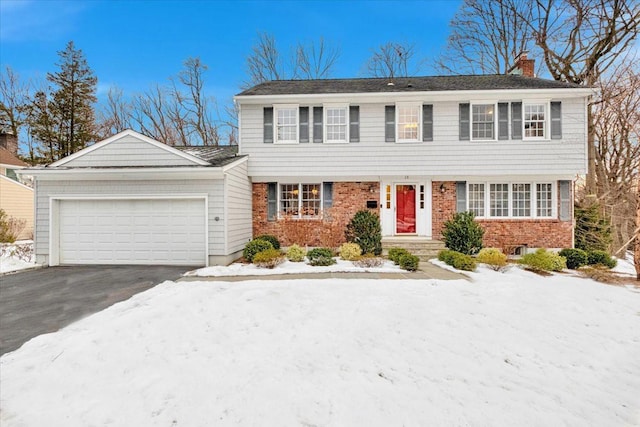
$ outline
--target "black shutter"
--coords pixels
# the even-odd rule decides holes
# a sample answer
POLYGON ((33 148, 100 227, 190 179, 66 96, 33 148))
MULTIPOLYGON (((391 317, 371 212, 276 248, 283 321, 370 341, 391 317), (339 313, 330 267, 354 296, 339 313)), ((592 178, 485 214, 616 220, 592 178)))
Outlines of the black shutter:
POLYGON ((561 102, 551 102, 551 139, 561 139, 562 137, 561 109, 561 102))
POLYGON ((267 221, 275 221, 277 218, 277 183, 267 183, 267 221))
POLYGON ((467 201, 466 182, 456 182, 456 212, 465 212, 467 209, 466 204, 467 206, 467 201))
POLYGON ((385 107, 385 142, 395 142, 395 105, 389 105, 385 107))
POLYGON ((264 107, 264 143, 273 143, 273 127, 274 129, 273 122, 273 107, 264 107))
POLYGON ((323 107, 313 107, 313 143, 323 143, 323 107))
POLYGON ((505 140, 509 139, 509 119, 508 115, 509 105, 508 103, 498 103, 498 140, 505 140))
POLYGON ((324 182, 323 185, 323 209, 327 209, 332 207, 333 203, 333 182, 324 182))
POLYGON ((423 123, 423 141, 433 141, 433 105, 422 105, 423 123))
POLYGON ((522 102, 513 102, 511 105, 511 119, 512 127, 511 131, 512 139, 517 140, 522 139, 522 102))
POLYGON ((360 132, 359 111, 359 106, 349 106, 349 142, 360 142, 360 132))
POLYGON ((300 143, 309 143, 309 107, 299 107, 299 133, 300 143))
POLYGON ((558 181, 559 189, 560 200, 559 213, 559 217, 561 221, 568 221, 572 219, 571 206, 572 208, 571 191, 571 181, 564 180, 558 181))
POLYGON ((470 104, 466 103, 462 103, 464 104, 459 104, 459 140, 470 140, 470 104))

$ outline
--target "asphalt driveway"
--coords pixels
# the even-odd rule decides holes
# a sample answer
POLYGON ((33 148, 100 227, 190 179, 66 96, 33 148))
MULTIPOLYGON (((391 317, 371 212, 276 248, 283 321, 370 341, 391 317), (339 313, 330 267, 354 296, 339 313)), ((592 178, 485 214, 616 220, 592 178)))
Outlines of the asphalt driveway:
POLYGON ((125 300, 166 280, 174 280, 194 267, 164 266, 61 266, 21 272, 0 277, 0 355, 14 350, 30 339, 41 334, 53 332, 77 320, 102 310, 117 302, 125 300))

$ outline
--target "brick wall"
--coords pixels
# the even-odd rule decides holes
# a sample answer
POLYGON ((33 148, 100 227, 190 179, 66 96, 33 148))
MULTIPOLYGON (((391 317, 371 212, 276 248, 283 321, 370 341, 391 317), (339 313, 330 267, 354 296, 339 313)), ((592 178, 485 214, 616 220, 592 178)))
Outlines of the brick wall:
MULTIPOLYGON (((572 247, 573 241, 573 221, 561 221, 557 219, 544 220, 538 219, 526 219, 518 220, 512 219, 498 220, 492 219, 490 220, 477 220, 485 230, 483 242, 485 247, 505 248, 509 246, 527 245, 529 247, 561 248, 572 247)), ((442 239, 442 233, 444 226, 444 222, 451 218, 456 211, 456 182, 434 182, 432 183, 433 205, 433 239, 442 239), (439 188, 444 185, 444 194, 439 188)))
MULTIPOLYGON (((345 241, 344 235, 345 227, 357 211, 366 209, 366 201, 375 200, 379 206, 379 182, 334 182, 333 187, 333 207, 319 219, 303 219, 281 218, 276 221, 267 221, 267 183, 253 183, 253 235, 270 234, 277 236, 284 247, 294 244, 313 246, 338 246, 345 241)), ((376 207, 373 212, 378 213, 380 209, 376 207)))

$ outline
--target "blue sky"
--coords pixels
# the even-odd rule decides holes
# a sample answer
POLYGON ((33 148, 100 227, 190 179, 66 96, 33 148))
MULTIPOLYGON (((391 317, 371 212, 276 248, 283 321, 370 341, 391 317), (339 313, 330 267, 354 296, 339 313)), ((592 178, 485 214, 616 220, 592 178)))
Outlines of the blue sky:
POLYGON ((168 1, 162 0, 130 1, 108 1, 0 0, 0 60, 2 67, 9 66, 23 78, 44 78, 47 72, 56 71, 57 54, 70 39, 82 50, 99 80, 99 96, 104 94, 110 85, 116 85, 129 94, 145 90, 154 83, 164 83, 181 69, 182 61, 191 56, 199 56, 209 67, 207 82, 210 94, 216 96, 220 104, 228 103, 246 79, 245 62, 259 30, 273 34, 280 48, 285 54, 297 42, 317 41, 321 37, 342 50, 333 77, 356 77, 362 74, 362 66, 374 48, 388 41, 415 43, 418 57, 426 59, 424 75, 436 73, 427 65, 445 45, 450 21, 460 4, 460 0, 406 1, 168 1))

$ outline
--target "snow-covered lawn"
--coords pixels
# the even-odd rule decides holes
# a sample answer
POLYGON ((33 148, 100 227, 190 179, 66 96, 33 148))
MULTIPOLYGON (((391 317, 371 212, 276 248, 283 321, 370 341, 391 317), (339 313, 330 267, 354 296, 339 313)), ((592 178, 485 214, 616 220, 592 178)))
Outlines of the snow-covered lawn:
POLYGON ((481 269, 469 281, 405 280, 307 280, 224 282, 167 282, 52 334, 40 336, 0 358, 0 424, 4 426, 301 426, 638 426, 640 416, 640 290, 632 286, 609 286, 567 275, 542 277, 514 268, 503 274, 481 269))
POLYGON ((34 267, 36 266, 33 253, 33 241, 29 240, 18 241, 13 244, 5 243, 0 243, 0 273, 5 273, 34 267))

